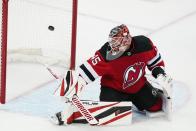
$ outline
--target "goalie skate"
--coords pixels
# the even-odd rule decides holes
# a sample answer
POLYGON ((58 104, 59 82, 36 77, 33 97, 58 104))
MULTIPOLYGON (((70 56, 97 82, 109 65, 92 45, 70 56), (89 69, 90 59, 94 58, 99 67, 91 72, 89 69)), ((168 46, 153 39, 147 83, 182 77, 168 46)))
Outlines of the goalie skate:
POLYGON ((56 113, 53 117, 52 115, 50 118, 50 121, 55 124, 58 125, 63 125, 64 123, 62 120, 61 112, 56 113))

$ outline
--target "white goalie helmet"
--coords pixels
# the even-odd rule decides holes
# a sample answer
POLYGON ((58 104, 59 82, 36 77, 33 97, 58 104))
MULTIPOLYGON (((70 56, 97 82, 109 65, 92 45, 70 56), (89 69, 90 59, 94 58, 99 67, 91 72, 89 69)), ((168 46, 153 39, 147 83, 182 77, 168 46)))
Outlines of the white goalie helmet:
POLYGON ((115 52, 121 51, 125 51, 127 48, 131 43, 132 38, 126 25, 122 24, 122 25, 114 27, 110 32, 109 36, 109 40, 108 41, 112 51, 115 52))
POLYGON ((111 49, 110 49, 108 53, 107 51, 107 56, 108 60, 112 60, 117 58, 121 56, 130 46, 131 44, 132 38, 126 25, 122 24, 122 25, 117 26, 113 28, 110 32, 108 42, 111 49))

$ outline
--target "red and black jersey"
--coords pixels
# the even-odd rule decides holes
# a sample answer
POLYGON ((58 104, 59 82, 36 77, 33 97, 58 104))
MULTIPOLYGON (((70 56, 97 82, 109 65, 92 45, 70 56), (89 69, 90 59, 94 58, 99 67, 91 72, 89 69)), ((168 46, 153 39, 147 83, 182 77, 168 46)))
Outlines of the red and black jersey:
POLYGON ((146 81, 145 75, 145 71, 146 67, 151 71, 156 67, 164 66, 164 63, 162 59, 160 54, 157 49, 153 44, 150 39, 144 36, 137 36, 133 37, 131 46, 123 55, 116 59, 109 61, 106 60, 106 54, 109 48, 109 44, 108 42, 103 45, 102 48, 97 51, 96 52, 94 56, 89 59, 84 63, 80 66, 79 71, 82 76, 86 81, 88 83, 93 81, 100 76, 101 76, 101 86, 106 87, 112 88, 119 91, 127 93, 135 93, 140 90, 145 83, 146 81))

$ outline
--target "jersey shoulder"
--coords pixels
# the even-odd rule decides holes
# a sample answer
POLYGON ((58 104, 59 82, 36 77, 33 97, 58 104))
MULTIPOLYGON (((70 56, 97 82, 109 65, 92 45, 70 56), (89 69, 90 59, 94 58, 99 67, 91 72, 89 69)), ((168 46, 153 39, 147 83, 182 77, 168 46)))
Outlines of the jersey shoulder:
POLYGON ((109 49, 110 51, 110 47, 108 42, 106 42, 98 51, 104 60, 106 61, 106 54, 109 49))
POLYGON ((148 51, 153 49, 153 45, 151 41, 148 37, 141 35, 139 36, 134 36, 133 39, 134 46, 135 50, 137 53, 142 52, 148 51))

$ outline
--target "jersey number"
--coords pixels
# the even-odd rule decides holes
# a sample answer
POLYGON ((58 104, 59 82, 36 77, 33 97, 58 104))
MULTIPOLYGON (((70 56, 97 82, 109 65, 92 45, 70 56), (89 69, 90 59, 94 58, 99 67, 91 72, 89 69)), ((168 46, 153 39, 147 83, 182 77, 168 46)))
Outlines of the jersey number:
POLYGON ((92 64, 94 65, 99 64, 97 63, 101 61, 101 60, 99 56, 97 55, 95 55, 95 56, 91 58, 92 64))

